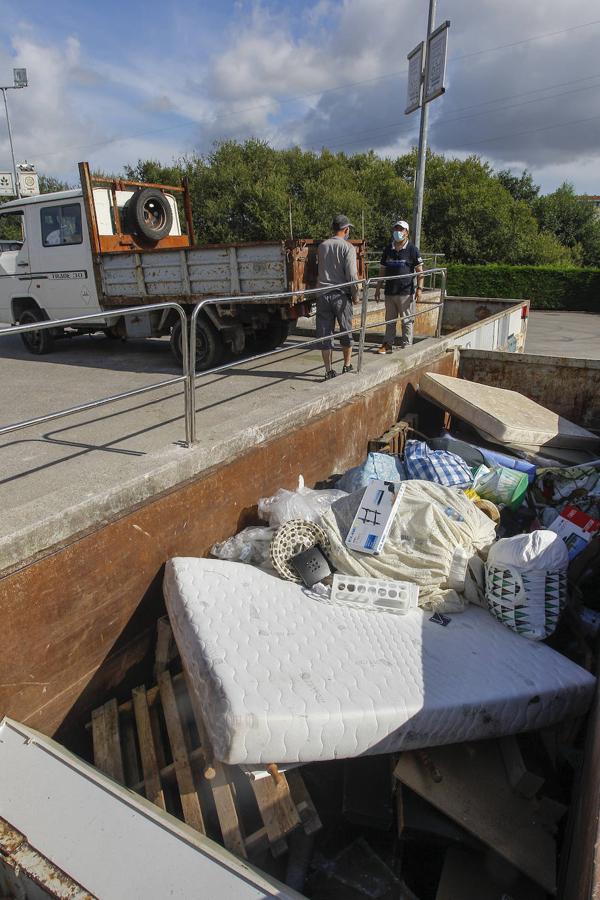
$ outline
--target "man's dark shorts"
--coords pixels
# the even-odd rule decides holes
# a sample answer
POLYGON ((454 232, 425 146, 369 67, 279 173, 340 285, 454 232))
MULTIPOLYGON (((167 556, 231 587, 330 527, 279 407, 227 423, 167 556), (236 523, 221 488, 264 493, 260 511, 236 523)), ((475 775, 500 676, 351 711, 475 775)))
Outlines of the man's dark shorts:
MULTIPOLYGON (((352 300, 344 291, 334 290, 318 296, 316 303, 316 337, 324 337, 333 333, 337 321, 340 331, 350 331, 352 327, 352 300)), ((345 347, 351 346, 353 342, 352 334, 340 336, 340 344, 345 347)), ((321 343, 319 347, 324 350, 333 348, 333 339, 329 338, 321 343)))

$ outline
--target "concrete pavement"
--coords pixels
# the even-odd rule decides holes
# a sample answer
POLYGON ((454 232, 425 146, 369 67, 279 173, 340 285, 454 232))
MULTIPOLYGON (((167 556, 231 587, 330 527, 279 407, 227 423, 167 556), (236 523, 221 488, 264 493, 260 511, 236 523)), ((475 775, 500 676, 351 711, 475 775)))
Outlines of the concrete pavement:
POLYGON ((531 312, 528 327, 525 352, 530 353, 556 356, 600 359, 600 314, 580 312, 568 312, 535 310, 531 312))

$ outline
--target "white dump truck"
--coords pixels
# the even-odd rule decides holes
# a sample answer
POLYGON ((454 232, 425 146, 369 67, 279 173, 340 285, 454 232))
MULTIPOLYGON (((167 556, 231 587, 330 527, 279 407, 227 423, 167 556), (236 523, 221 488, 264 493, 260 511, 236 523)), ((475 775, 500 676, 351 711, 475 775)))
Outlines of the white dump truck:
MULTIPOLYGON (((291 322, 306 312, 302 291, 316 285, 316 240, 301 240, 203 245, 195 245, 188 185, 170 186, 91 176, 88 163, 79 163, 81 188, 14 200, 0 206, 0 320, 14 324, 27 324, 106 311, 105 319, 21 334, 27 349, 36 354, 49 353, 58 339, 78 334, 103 331, 110 337, 150 338, 170 335, 173 354, 181 361, 181 320, 174 309, 152 310, 152 305, 167 301, 179 302, 189 313, 200 299, 295 292, 294 298, 206 306, 198 319, 197 370, 217 366, 226 348, 239 355, 249 346, 271 349, 285 342, 291 322), (148 304, 148 312, 132 316, 119 315, 119 309, 148 304)), ((359 277, 363 277, 365 266, 364 242, 357 241, 359 277)))

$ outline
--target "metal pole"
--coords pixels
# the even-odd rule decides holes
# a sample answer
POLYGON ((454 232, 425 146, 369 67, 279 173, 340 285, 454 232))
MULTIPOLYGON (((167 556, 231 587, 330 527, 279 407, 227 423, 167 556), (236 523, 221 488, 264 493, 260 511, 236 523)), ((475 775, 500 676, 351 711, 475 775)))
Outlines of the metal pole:
MULTIPOLYGON (((425 103, 423 97, 421 109, 417 170, 413 214, 412 240, 416 245, 420 247, 423 200, 427 144, 428 120, 428 103, 425 103)), ((437 0, 429 0, 429 10, 427 36, 423 58, 425 71, 427 66, 427 59, 428 39, 435 27, 435 20, 437 0)))
POLYGON ((361 318, 359 344, 357 367, 357 371, 360 372, 362 367, 366 333, 367 311, 368 295, 370 284, 370 279, 366 279, 363 283, 361 310, 361 318))
POLYGON ((438 314, 438 319, 436 331, 436 337, 439 338, 442 334, 444 311, 445 306, 447 273, 445 269, 441 269, 441 276, 440 303, 438 314))
POLYGON ((7 90, 6 86, 1 88, 3 94, 6 116, 9 141, 15 182, 15 189, 17 197, 20 198, 20 193, 13 145, 12 136, 10 125, 9 114, 7 100, 7 90))

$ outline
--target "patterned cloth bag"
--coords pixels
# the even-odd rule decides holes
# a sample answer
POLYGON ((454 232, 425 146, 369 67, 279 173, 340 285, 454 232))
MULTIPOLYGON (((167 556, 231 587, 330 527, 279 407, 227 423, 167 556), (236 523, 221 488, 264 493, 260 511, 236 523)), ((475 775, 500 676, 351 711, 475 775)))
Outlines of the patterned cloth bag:
POLYGON ((533 640, 542 640, 550 636, 555 630, 559 616, 566 603, 568 552, 563 540, 553 532, 540 530, 532 533, 499 540, 490 549, 486 565, 486 598, 489 610, 500 622, 523 636, 533 640))

